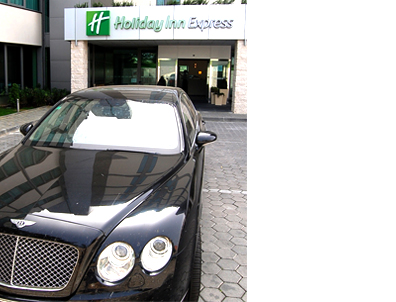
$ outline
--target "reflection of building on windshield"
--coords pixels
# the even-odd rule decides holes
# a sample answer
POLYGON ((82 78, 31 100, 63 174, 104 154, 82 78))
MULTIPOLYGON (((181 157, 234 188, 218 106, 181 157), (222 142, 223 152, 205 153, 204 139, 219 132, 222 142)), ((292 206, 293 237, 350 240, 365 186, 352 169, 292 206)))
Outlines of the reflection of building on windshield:
POLYGON ((24 218, 27 214, 37 212, 72 214, 77 215, 88 215, 92 212, 96 216, 103 212, 93 210, 105 206, 121 205, 135 198, 150 188, 154 183, 171 169, 181 156, 174 156, 159 160, 159 156, 152 154, 143 154, 119 152, 105 152, 44 148, 21 147, 16 153, 14 158, 4 163, 0 168, 0 179, 4 185, 0 189, 0 221, 6 222, 11 218, 24 218))
POLYGON ((92 112, 95 116, 108 117, 114 117, 118 119, 131 119, 132 113, 129 106, 128 106, 126 101, 124 100, 117 100, 112 99, 108 100, 101 100, 93 105, 91 110, 92 112))

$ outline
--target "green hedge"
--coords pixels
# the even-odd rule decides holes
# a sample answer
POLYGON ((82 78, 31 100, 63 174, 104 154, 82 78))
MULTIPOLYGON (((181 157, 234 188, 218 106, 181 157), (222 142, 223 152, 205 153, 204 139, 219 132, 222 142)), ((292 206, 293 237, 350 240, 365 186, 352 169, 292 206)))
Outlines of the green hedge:
POLYGON ((47 89, 41 89, 40 87, 32 88, 26 87, 22 89, 18 86, 20 85, 13 83, 9 91, 8 98, 9 105, 16 106, 17 100, 18 99, 20 100, 20 104, 26 106, 39 107, 47 105, 52 105, 64 97, 71 93, 65 89, 52 88, 51 90, 47 89))

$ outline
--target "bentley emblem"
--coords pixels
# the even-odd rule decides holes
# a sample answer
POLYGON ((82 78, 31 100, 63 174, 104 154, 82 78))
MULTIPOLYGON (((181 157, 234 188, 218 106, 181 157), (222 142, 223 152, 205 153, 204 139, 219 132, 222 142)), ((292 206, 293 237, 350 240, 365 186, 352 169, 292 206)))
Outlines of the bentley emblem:
POLYGON ((17 228, 22 228, 26 226, 31 226, 35 224, 36 222, 26 220, 18 219, 10 219, 13 224, 17 226, 17 228))

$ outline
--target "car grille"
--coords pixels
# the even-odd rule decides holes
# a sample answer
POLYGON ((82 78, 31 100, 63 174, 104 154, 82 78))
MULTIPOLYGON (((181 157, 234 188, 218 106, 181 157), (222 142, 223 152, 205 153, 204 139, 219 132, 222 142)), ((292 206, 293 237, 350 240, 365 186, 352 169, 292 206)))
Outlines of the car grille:
POLYGON ((6 234, 0 234, 0 284, 4 286, 16 288, 36 290, 47 290, 49 291, 60 290, 66 287, 71 278, 77 263, 79 252, 75 247, 65 244, 56 242, 6 234))

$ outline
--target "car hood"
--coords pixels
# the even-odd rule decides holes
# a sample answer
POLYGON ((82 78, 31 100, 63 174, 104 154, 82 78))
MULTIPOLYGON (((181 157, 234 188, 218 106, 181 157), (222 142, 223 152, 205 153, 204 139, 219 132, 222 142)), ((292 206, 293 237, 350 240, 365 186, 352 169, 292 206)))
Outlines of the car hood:
MULTIPOLYGON (((34 147, 20 145, 0 158, 0 230, 5 228, 16 229, 19 219, 21 224, 33 222, 38 224, 47 225, 48 232, 53 232, 49 218, 60 229, 64 229, 65 224, 82 225, 92 229, 100 230, 106 236, 123 218, 134 210, 158 186, 171 175, 182 164, 183 154, 169 155, 162 155, 143 153, 108 151, 80 150, 45 147, 34 147)), ((25 229, 38 229, 37 225, 25 229)))

